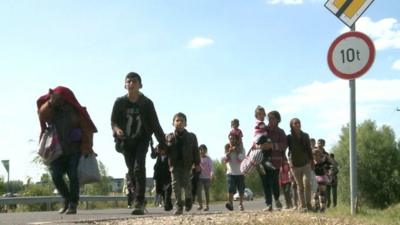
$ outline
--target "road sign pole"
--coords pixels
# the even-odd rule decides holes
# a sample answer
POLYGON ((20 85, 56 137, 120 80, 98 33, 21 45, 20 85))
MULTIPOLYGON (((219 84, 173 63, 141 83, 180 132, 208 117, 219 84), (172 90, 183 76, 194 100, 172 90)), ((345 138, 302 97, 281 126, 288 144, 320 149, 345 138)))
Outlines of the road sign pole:
MULTIPOLYGON (((356 146, 356 83, 355 79, 349 80, 350 92, 350 125, 349 129, 350 153, 350 176, 351 208, 351 215, 356 215, 357 199, 357 171, 356 167, 357 163, 356 146)), ((351 27, 351 31, 355 31, 355 23, 351 27)))
POLYGON ((355 32, 356 29, 355 24, 358 19, 366 10, 370 6, 374 0, 347 0, 343 1, 331 0, 327 0, 325 7, 330 11, 350 28, 351 32, 340 35, 332 44, 328 51, 328 66, 335 75, 343 79, 349 79, 350 97, 350 113, 349 136, 350 177, 350 186, 351 214, 355 216, 357 208, 357 167, 356 134, 356 84, 355 79, 366 73, 371 66, 375 56, 375 48, 371 39, 363 33, 355 32), (359 54, 365 57, 358 57, 359 54), (355 61, 355 54, 358 55, 357 56, 355 61))
POLYGON ((10 190, 10 183, 9 179, 10 175, 8 171, 7 174, 7 193, 8 193, 12 192, 10 190))

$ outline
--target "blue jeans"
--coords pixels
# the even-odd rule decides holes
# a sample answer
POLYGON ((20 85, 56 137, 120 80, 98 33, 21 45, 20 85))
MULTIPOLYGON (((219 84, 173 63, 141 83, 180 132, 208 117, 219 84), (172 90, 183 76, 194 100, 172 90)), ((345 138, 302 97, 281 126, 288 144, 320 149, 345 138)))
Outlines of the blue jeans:
POLYGON ((52 162, 49 167, 52 179, 55 186, 59 194, 67 201, 71 203, 78 203, 79 199, 79 189, 78 170, 77 170, 79 162, 80 156, 81 155, 79 151, 68 155, 64 155, 64 154, 57 159, 52 162), (64 179, 64 174, 67 174, 69 182, 69 188, 64 179))
POLYGON ((266 173, 265 175, 260 175, 260 180, 261 178, 264 193, 265 201, 266 205, 272 205, 272 194, 274 197, 275 201, 279 199, 280 192, 279 187, 279 169, 271 170, 269 169, 265 169, 266 173))

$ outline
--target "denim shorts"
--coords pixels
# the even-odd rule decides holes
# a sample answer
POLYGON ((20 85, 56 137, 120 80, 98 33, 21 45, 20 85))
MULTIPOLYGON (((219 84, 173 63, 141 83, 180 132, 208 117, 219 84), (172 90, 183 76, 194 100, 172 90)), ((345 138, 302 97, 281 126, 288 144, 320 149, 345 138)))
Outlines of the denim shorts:
POLYGON ((236 193, 236 190, 238 190, 239 194, 242 195, 244 194, 245 184, 244 179, 244 175, 229 175, 229 174, 227 175, 228 191, 230 193, 236 193))

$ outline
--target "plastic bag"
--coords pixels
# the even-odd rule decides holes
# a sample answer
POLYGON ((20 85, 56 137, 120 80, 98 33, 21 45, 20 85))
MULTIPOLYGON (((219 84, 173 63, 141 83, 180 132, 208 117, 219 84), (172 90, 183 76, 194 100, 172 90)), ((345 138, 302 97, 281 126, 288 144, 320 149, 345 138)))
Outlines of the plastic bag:
POLYGON ((62 151, 61 146, 56 129, 54 126, 50 126, 45 129, 45 130, 40 140, 39 145, 38 153, 41 157, 45 165, 48 165, 62 155, 62 151))
POLYGON ((98 167, 97 158, 96 160, 97 155, 94 153, 92 153, 86 156, 82 155, 79 162, 78 168, 78 172, 79 182, 80 186, 91 183, 98 182, 102 179, 101 178, 100 172, 98 167))

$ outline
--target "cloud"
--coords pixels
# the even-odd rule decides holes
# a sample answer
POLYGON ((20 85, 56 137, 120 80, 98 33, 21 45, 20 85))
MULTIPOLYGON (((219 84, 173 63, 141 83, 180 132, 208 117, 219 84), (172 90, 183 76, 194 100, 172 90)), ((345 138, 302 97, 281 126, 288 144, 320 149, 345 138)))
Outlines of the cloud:
MULTIPOLYGON (((400 23, 394 18, 385 18, 375 22, 369 17, 361 17, 356 24, 356 30, 362 32, 366 34, 373 39, 376 50, 383 50, 393 48, 400 48, 400 23)), ((343 33, 349 31, 348 27, 344 27, 340 32, 343 33)))
MULTIPOLYGON (((336 142, 341 131, 341 127, 345 125, 349 122, 350 106, 349 94, 350 92, 348 82, 344 80, 336 80, 325 83, 321 82, 314 82, 311 84, 294 89, 287 95, 276 98, 273 102, 274 106, 283 114, 282 118, 285 118, 284 125, 293 117, 297 117, 301 119, 304 125, 311 136, 324 137, 331 143, 336 142)), ((400 79, 388 80, 372 80, 358 79, 356 85, 356 104, 357 122, 359 123, 367 119, 376 120, 377 124, 392 124, 394 117, 389 115, 391 111, 393 116, 395 106, 400 100, 400 95, 398 95, 398 88, 400 84, 400 79)))
POLYGON ((189 41, 188 46, 190 48, 199 48, 204 47, 208 45, 214 44, 215 41, 213 39, 209 38, 200 37, 196 37, 189 41))
POLYGON ((278 4, 293 5, 303 4, 305 2, 302 0, 267 0, 267 4, 275 5, 278 4))
POLYGON ((400 60, 398 60, 394 62, 392 66, 392 69, 396 70, 400 70, 400 60))

